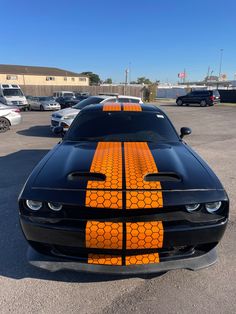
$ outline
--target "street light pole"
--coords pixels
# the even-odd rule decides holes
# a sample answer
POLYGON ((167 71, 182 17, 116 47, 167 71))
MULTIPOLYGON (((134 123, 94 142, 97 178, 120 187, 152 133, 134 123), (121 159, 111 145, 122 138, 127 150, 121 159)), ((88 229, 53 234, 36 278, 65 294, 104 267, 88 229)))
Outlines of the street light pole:
POLYGON ((221 76, 222 61, 223 55, 223 51, 225 50, 221 49, 220 50, 220 56, 219 71, 219 79, 217 80, 220 80, 221 76))

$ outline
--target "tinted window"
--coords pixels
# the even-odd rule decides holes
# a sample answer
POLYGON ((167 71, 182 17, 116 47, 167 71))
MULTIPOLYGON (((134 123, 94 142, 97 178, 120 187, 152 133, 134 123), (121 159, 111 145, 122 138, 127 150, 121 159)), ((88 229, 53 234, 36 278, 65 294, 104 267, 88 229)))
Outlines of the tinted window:
POLYGON ((3 91, 3 95, 6 96, 23 96, 23 94, 21 90, 19 89, 4 89, 3 91))
POLYGON ((214 90, 213 93, 214 96, 219 97, 220 97, 220 95, 218 91, 219 90, 214 90))
POLYGON ((117 98, 108 98, 108 99, 104 101, 104 103, 109 102, 117 102, 117 98))
POLYGON ((88 105, 93 104, 97 104, 101 102, 101 101, 105 99, 101 97, 90 97, 86 99, 81 101, 77 104, 74 106, 73 107, 73 108, 78 109, 82 109, 88 105))
POLYGON ((118 102, 123 103, 121 102, 128 103, 129 102, 129 98, 118 98, 118 102))
POLYGON ((139 103, 139 99, 127 98, 119 98, 119 102, 135 103, 139 103))
POLYGON ((109 112, 87 111, 79 113, 71 126, 65 138, 68 140, 78 141, 82 140, 107 141, 152 141, 156 142, 163 141, 178 141, 179 139, 174 129, 168 120, 164 115, 151 112, 109 112))
POLYGON ((53 101, 54 100, 53 97, 39 97, 39 100, 42 101, 53 101))

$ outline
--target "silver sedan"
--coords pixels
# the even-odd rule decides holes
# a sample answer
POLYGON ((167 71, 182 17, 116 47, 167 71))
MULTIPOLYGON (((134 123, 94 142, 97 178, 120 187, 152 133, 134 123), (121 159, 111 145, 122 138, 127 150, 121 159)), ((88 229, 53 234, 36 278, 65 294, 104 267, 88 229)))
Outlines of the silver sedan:
POLYGON ((20 123, 21 123, 22 119, 19 108, 12 108, 3 104, 0 103, 0 133, 3 133, 9 130, 10 126, 16 125, 20 123))
POLYGON ((60 104, 56 102, 54 98, 52 97, 32 97, 28 96, 27 98, 29 105, 29 110, 39 110, 43 111, 48 110, 46 111, 53 110, 60 110, 61 108, 60 104))

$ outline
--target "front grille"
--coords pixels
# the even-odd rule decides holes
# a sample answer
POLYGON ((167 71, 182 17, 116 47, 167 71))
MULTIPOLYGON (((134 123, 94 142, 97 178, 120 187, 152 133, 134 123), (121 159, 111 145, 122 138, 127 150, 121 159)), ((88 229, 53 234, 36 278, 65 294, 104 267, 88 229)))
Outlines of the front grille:
POLYGON ((164 248, 159 249, 145 250, 135 249, 137 250, 128 250, 124 253, 123 251, 117 250, 111 250, 91 249, 81 248, 61 246, 59 245, 55 245, 51 247, 51 252, 53 255, 70 258, 77 259, 83 259, 87 257, 89 253, 96 254, 105 254, 131 256, 141 254, 149 254, 154 253, 158 251, 162 261, 165 261, 173 259, 185 258, 193 256, 196 252, 194 246, 184 246, 164 248))
POLYGON ((12 101, 12 104, 17 105, 22 105, 24 103, 21 101, 12 101))
POLYGON ((51 125, 54 126, 58 126, 59 124, 59 122, 57 121, 51 120, 51 125))

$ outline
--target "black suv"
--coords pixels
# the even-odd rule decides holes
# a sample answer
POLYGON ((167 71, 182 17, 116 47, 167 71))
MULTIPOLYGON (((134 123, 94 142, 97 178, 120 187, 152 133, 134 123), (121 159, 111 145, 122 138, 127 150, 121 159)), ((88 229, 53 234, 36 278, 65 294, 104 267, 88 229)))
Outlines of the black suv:
POLYGON ((197 91, 193 91, 184 96, 181 96, 176 99, 176 102, 178 106, 182 106, 184 104, 188 105, 191 104, 200 104, 200 106, 208 106, 206 105, 212 106, 215 104, 220 102, 220 95, 218 91, 219 90, 195 90, 197 91))

